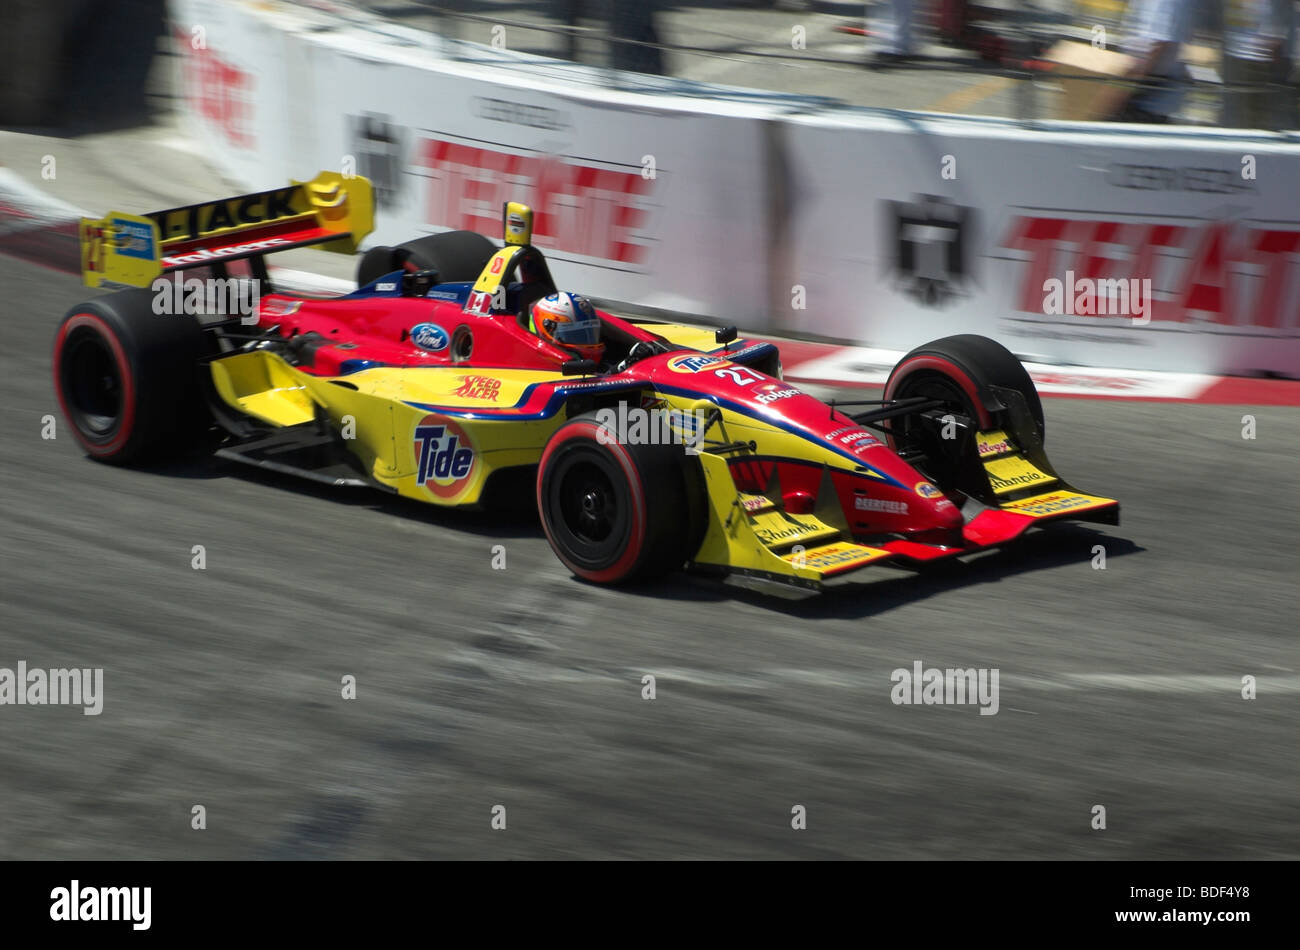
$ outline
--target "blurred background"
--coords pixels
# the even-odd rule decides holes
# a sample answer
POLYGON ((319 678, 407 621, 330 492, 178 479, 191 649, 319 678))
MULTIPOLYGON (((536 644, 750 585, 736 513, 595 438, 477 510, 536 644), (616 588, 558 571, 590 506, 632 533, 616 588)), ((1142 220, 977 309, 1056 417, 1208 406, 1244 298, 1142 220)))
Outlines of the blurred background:
MULTIPOLYGON (((609 84, 627 84, 615 69, 682 80, 677 92, 688 94, 692 83, 714 83, 851 105, 1034 119, 1070 118, 1159 121, 1237 128, 1296 129, 1296 4, 1290 0, 881 0, 870 4, 843 0, 534 0, 360 0, 355 4, 392 23, 445 37, 610 69, 609 84), (1102 93, 1123 78, 1148 89, 1175 84, 1179 94, 1140 116, 1125 111, 1126 98, 1102 93)), ((165 0, 9 0, 6 33, 0 37, 0 121, 12 125, 109 124, 146 114, 151 52, 170 52, 173 38, 164 31, 165 0), (111 69, 93 58, 101 50, 112 50, 111 69)), ((323 0, 299 0, 298 5, 347 19, 350 6, 323 0)))

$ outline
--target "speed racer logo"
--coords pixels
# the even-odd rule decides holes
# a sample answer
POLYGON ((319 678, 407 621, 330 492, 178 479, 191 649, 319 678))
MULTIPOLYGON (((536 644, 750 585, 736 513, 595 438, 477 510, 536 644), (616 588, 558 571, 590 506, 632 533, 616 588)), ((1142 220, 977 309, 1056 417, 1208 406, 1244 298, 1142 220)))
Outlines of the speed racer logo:
POLYGON ((452 395, 472 399, 485 399, 495 402, 499 397, 502 381, 498 379, 476 375, 461 377, 462 385, 453 391, 452 395))
POLYGON ((677 356, 670 358, 665 365, 672 371, 679 373, 695 373, 707 368, 730 365, 729 361, 720 357, 697 353, 677 356))
POLYGON ((459 425, 433 413, 424 417, 414 428, 414 456, 417 466, 417 484, 423 485, 433 495, 442 499, 452 499, 463 493, 473 481, 477 466, 477 454, 470 439, 459 425))

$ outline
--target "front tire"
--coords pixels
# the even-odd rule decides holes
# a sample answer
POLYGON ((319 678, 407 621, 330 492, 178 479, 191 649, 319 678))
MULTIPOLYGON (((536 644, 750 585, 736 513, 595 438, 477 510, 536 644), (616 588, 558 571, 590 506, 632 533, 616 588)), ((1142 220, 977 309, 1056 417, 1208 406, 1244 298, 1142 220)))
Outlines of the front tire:
POLYGON ((209 339, 194 315, 161 315, 153 313, 153 292, 142 289, 121 291, 74 306, 63 319, 56 335, 53 357, 54 384, 60 405, 79 443, 92 458, 109 463, 124 464, 180 456, 211 426, 205 401, 199 360, 208 350, 209 339))
MULTIPOLYGON (((882 398, 889 400, 922 397, 942 400, 944 410, 968 416, 982 432, 1005 425, 994 388, 1014 390, 1022 396, 1040 441, 1045 437, 1045 422, 1041 400, 1032 380, 1020 361, 1002 345, 989 338, 972 334, 960 334, 939 339, 916 348, 903 357, 891 372, 882 398)), ((905 416, 891 420, 890 442, 895 451, 906 451, 917 442, 916 420, 905 416)))
POLYGON ((703 489, 703 481, 691 478, 696 461, 685 454, 684 446, 631 444, 611 440, 613 434, 603 428, 595 413, 586 413, 566 423, 548 441, 538 467, 537 506, 546 536, 557 557, 577 576, 595 583, 616 584, 656 577, 684 566, 702 539, 703 503, 695 495, 703 489))

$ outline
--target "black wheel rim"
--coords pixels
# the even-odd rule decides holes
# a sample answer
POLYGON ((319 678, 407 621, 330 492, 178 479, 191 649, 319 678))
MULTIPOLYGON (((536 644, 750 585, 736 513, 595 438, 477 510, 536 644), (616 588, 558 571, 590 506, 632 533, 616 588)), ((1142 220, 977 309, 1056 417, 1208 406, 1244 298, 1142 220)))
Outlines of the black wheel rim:
POLYGON ((626 546, 630 515, 626 483, 622 470, 607 451, 593 447, 575 446, 554 462, 547 481, 546 498, 548 521, 554 540, 574 562, 587 569, 599 569, 615 562, 626 546))
POLYGON ((119 425, 123 404, 123 382, 117 360, 105 340, 93 330, 81 329, 74 332, 66 344, 62 360, 62 388, 73 422, 82 433, 92 440, 101 441, 112 435, 119 425))
MULTIPOLYGON (((901 399, 920 397, 939 400, 943 404, 940 408, 941 413, 967 417, 973 425, 978 425, 976 412, 966 395, 957 385, 946 377, 931 373, 915 375, 905 380, 896 392, 894 398, 901 399)), ((918 421, 908 415, 893 420, 892 430, 898 450, 905 452, 917 448, 917 436, 920 430, 918 421)))

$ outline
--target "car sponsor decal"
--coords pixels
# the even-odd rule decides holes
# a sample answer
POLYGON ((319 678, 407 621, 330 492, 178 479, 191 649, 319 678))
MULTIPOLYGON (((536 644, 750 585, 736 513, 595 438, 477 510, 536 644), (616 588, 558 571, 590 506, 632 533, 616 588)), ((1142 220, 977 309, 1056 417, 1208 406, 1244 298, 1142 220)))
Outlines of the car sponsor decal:
POLYGON ((282 245, 292 243, 288 239, 279 237, 270 237, 261 240, 226 246, 199 249, 191 253, 163 256, 162 262, 170 268, 184 264, 195 264, 232 255, 241 255, 282 245))
POLYGON ((1003 454, 1011 451, 1015 448, 1011 443, 1006 433, 1000 430, 992 430, 985 432, 977 433, 977 449, 981 458, 1003 454))
POLYGON ((801 390, 791 387, 783 388, 781 383, 769 383, 758 387, 755 393, 755 401, 761 404, 767 404, 801 394, 801 390))
POLYGON ((417 346, 426 350, 436 352, 444 350, 449 344, 449 336, 443 328, 435 324, 429 323, 421 323, 413 327, 410 332, 410 339, 417 346))
POLYGON ((416 424, 413 433, 413 448, 417 474, 415 480, 437 498, 452 499, 463 493, 469 486, 476 472, 478 457, 472 442, 461 426, 437 414, 428 414, 416 424))
POLYGON ((878 550, 845 543, 835 543, 804 552, 794 552, 783 555, 783 559, 796 567, 802 567, 820 572, 839 571, 879 559, 882 553, 878 550))
POLYGON ((265 316, 287 316, 297 312, 300 308, 302 302, 298 300, 273 299, 264 301, 261 313, 265 316))
POLYGON ((908 515, 909 505, 905 502, 887 499, 880 499, 857 495, 855 499, 855 509, 861 511, 869 511, 900 515, 908 515))
POLYGON ((848 447, 850 451, 858 452, 875 445, 879 444, 879 440, 864 429, 856 428, 847 430, 838 430, 842 433, 837 439, 840 444, 848 447))
POLYGON ((772 526, 756 525, 753 530, 756 536, 766 544, 773 544, 791 541, 817 533, 824 529, 821 525, 792 520, 787 522, 783 519, 770 522, 772 526))
POLYGON ((147 224, 113 217, 114 239, 113 245, 116 255, 152 260, 154 256, 153 230, 147 224))
POLYGON ((984 464, 995 492, 1001 494, 1008 493, 1024 487, 1039 484, 1046 484, 1056 481, 1054 477, 1043 472, 1028 461, 1018 456, 989 460, 984 464))
POLYGON ((418 172, 439 182, 439 188, 428 188, 423 220, 445 227, 495 234, 502 228, 501 208, 515 195, 534 195, 536 215, 532 243, 567 259, 577 256, 591 262, 604 260, 644 268, 653 243, 649 236, 657 233, 652 216, 660 203, 653 194, 667 177, 661 168, 657 177, 645 177, 639 165, 632 168, 570 154, 560 157, 551 147, 535 150, 476 140, 438 136, 416 142, 412 164, 418 172))
POLYGON ((453 391, 451 395, 472 399, 484 399, 496 402, 499 396, 502 382, 500 379, 476 375, 461 377, 462 385, 453 391))
POLYGON ((665 364, 671 371, 679 373, 695 373, 707 368, 729 366, 730 362, 724 358, 698 353, 673 356, 665 364))
POLYGON ((1104 506, 1112 503, 1109 499, 1069 492, 1054 492, 1003 504, 1002 509, 1036 517, 1052 515, 1068 511, 1104 506))
POLYGON ((931 499, 942 497, 943 493, 938 488, 928 481, 920 481, 914 487, 915 493, 922 498, 931 499))

